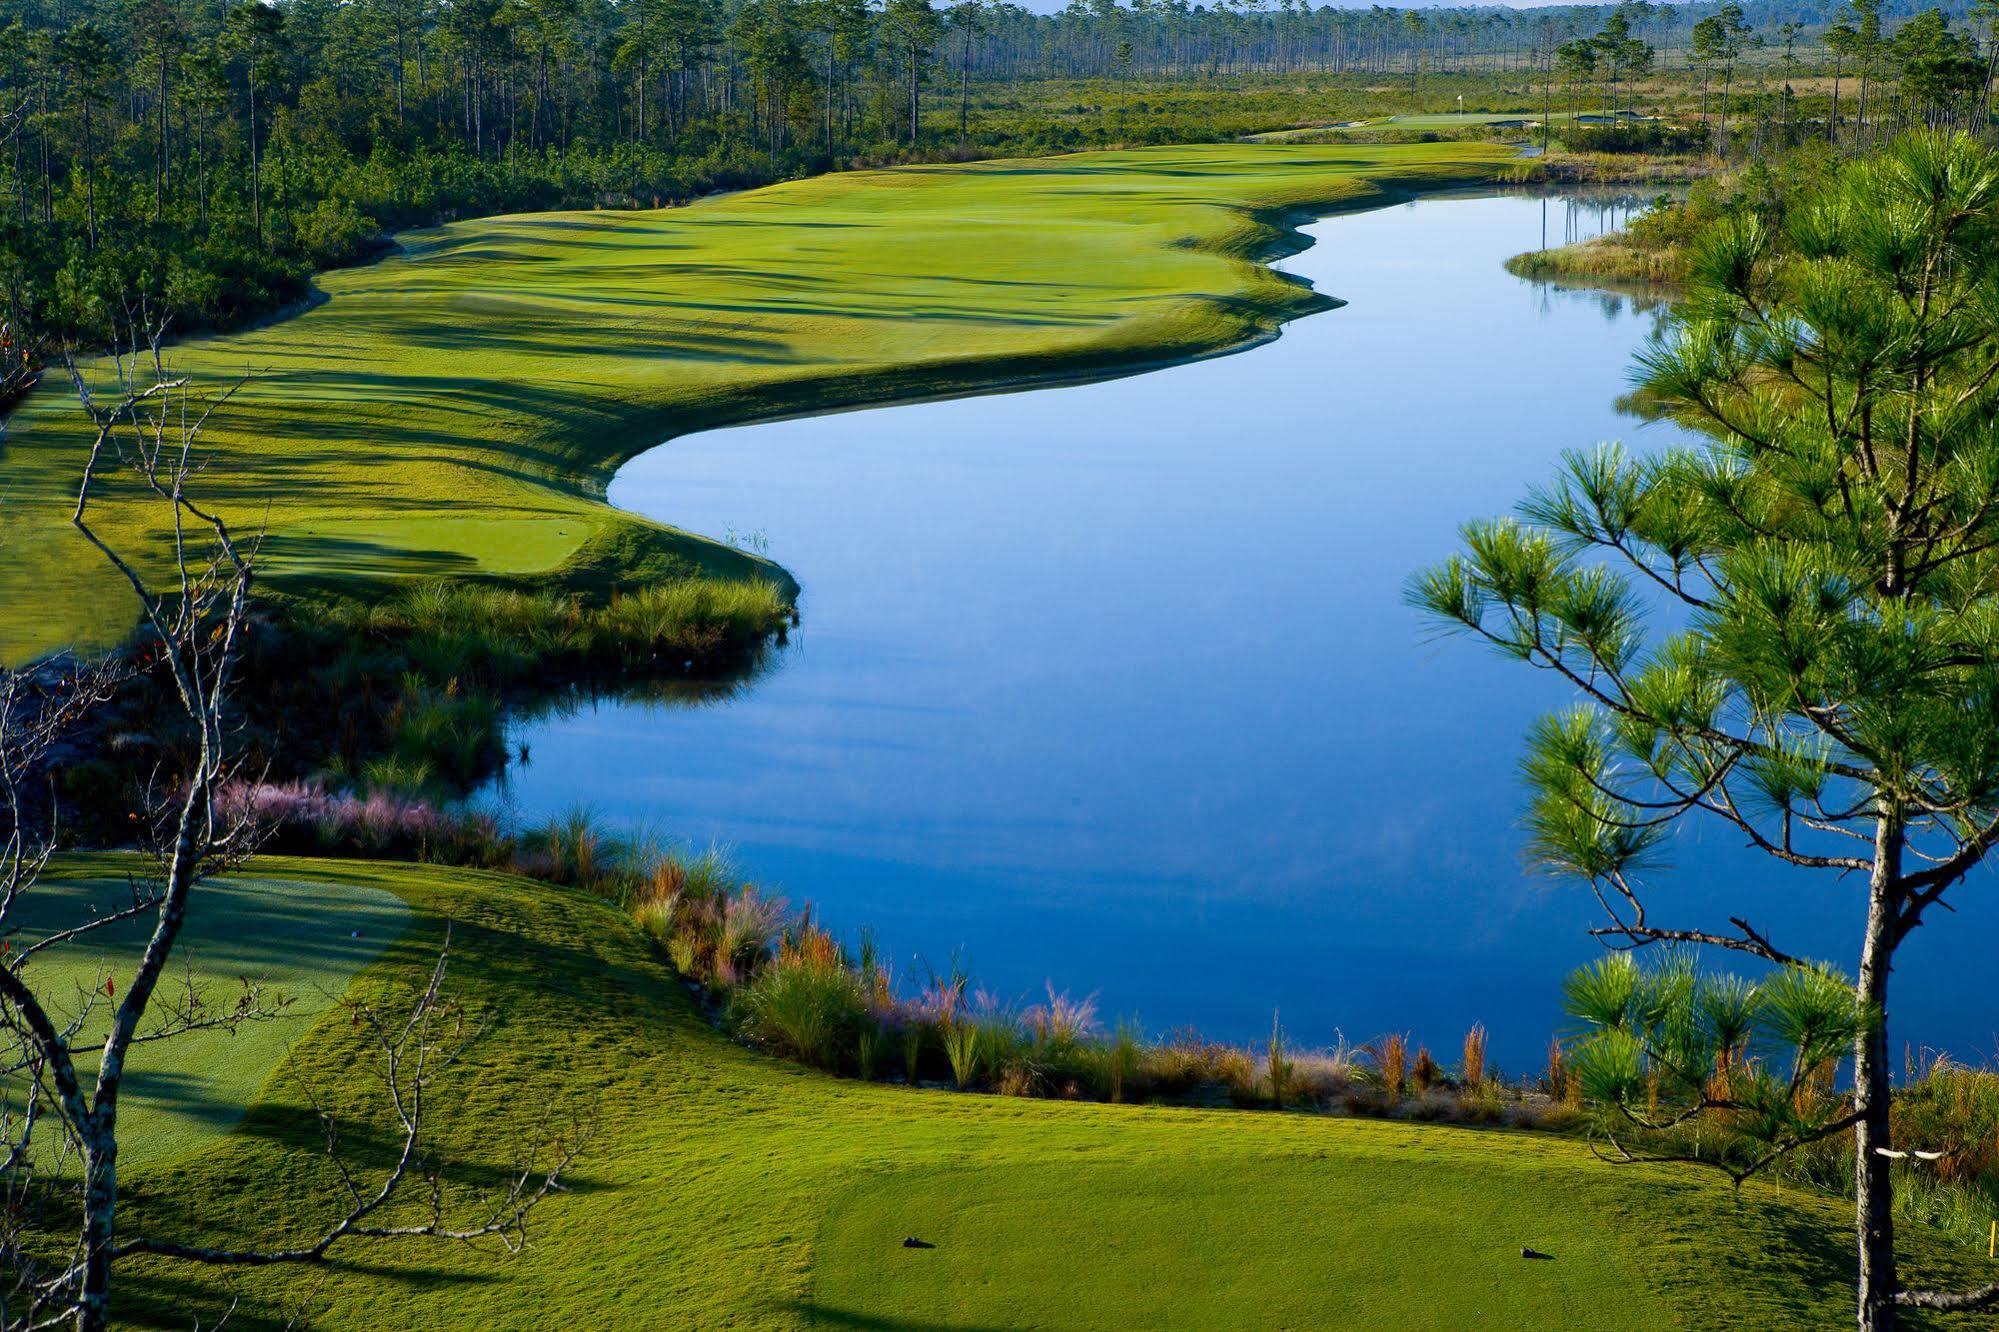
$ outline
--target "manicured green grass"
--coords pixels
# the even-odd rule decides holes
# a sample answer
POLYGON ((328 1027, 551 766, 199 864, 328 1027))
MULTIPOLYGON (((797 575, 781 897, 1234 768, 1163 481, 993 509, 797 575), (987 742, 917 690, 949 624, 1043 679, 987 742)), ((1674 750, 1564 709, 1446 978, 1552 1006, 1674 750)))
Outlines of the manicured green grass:
MULTIPOLYGON (((581 580, 693 570, 780 575, 753 557, 614 512, 600 500, 615 465, 661 439, 707 425, 791 411, 1093 372, 1215 351, 1255 338, 1324 301, 1252 260, 1278 243, 1280 213, 1361 204, 1395 191, 1491 177, 1511 151, 1494 145, 1323 146, 1221 144, 832 175, 664 211, 507 216, 406 235, 403 256, 321 277, 322 304, 261 329, 177 347, 174 363, 211 386, 252 375, 209 439, 218 456, 199 484, 204 497, 239 524, 267 531, 262 567, 266 584, 297 591, 374 579, 470 575, 581 580)), ((104 643, 129 627, 128 596, 65 525, 84 446, 83 421, 58 373, 15 411, 0 449, 0 660, 17 661, 66 643, 104 643)), ((165 556, 155 508, 111 503, 100 520, 113 539, 165 556)))
MULTIPOLYGON (((380 864, 291 861, 263 867, 266 877, 324 883, 329 903, 351 888, 385 888, 407 899, 418 919, 356 983, 356 992, 389 1001, 410 991, 454 918, 453 988, 492 1024, 447 1096, 441 1139, 474 1176, 501 1170, 547 1101, 595 1123, 573 1190, 538 1214, 535 1245, 516 1260, 453 1246, 361 1246, 321 1271, 214 1272, 136 1263, 121 1291, 125 1316, 145 1326, 186 1327, 191 1312, 243 1297, 235 1322, 260 1327, 306 1295, 321 1326, 366 1328, 717 1327, 809 1324, 856 1327, 1126 1326, 1829 1325, 1845 1317, 1846 1209, 1822 1199, 1754 1185, 1738 1195, 1703 1172, 1606 1166, 1576 1142, 1545 1136, 1291 1115, 1015 1100, 839 1081, 746 1052, 710 1029, 628 920, 592 898, 496 875, 380 864), (1554 1260, 1522 1260, 1523 1244, 1554 1260), (937 1247, 903 1249, 910 1234, 937 1247)), ((247 1237, 303 1233, 336 1202, 292 1080, 281 1072, 235 1134, 172 1166, 138 1171, 121 1223, 139 1231, 247 1237)), ((296 1066, 351 1113, 343 1139, 360 1152, 383 1148, 352 1025, 330 1016, 296 1047, 296 1066)), ((1963 1277, 1959 1257, 1919 1248, 1910 1255, 1916 1273, 1963 1277)))
MULTIPOLYGON (((1663 1201, 1656 1183, 1590 1173, 1569 1148, 1447 1130, 1343 1121, 1316 1125, 1316 1149, 1253 1125, 1254 1144, 1237 1149, 1210 1139, 1183 1159, 1130 1162, 1017 1160, 977 1168, 925 1167, 871 1181, 836 1204, 819 1232, 812 1307, 831 1321, 894 1316, 900 1325, 968 1327, 1463 1327, 1479 1325, 1650 1329, 1678 1324, 1674 1273, 1687 1246, 1711 1252, 1678 1216, 1652 1217, 1639 1207, 1663 1201), (935 1249, 900 1249, 908 1233, 937 1244, 935 1249), (1551 1260, 1522 1259, 1523 1245, 1551 1254, 1551 1260), (1625 1293, 1606 1308, 1609 1290, 1625 1293)), ((1765 1288, 1729 1304, 1745 1323, 1809 1321, 1816 1303, 1765 1288)), ((1696 1205, 1694 1225, 1712 1221, 1712 1210, 1696 1205)))
MULTIPOLYGON (((190 1033, 167 1044, 143 1044, 132 1058, 122 1113, 121 1160, 137 1166, 174 1159, 229 1132, 294 1043, 407 925, 411 914, 399 896, 363 884, 329 887, 323 883, 258 877, 229 882, 206 893, 165 984, 170 998, 182 994, 190 972, 210 1006, 226 1012, 242 992, 242 980, 261 982, 275 1017, 226 1029, 190 1033)), ((99 991, 107 975, 123 979, 143 947, 151 918, 114 925, 48 951, 29 965, 38 993, 53 997, 64 1017, 80 1012, 84 994, 99 991)), ((89 873, 90 860, 80 874, 49 882, 19 900, 12 915, 29 939, 130 901, 125 879, 89 873)), ((111 1003, 98 1002, 77 1046, 101 1040, 108 1027, 111 1003)))

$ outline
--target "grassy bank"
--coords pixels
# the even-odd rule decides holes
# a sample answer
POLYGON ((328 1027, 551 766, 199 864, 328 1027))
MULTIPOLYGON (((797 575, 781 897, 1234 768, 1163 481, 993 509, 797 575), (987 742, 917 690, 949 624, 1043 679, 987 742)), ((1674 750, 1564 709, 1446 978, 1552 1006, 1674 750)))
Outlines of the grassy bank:
MULTIPOLYGON (((618 910, 582 894, 492 874, 387 864, 271 861, 262 876, 315 884, 328 903, 326 938, 341 936, 340 895, 391 892, 409 904, 414 922, 356 982, 356 993, 382 998, 405 992, 435 953, 445 917, 456 920, 454 988, 493 1025, 452 1086, 444 1139, 475 1168, 508 1163, 507 1129, 550 1097, 596 1124, 575 1188, 539 1215, 537 1243, 518 1260, 452 1247, 360 1247, 320 1271, 208 1272, 136 1265, 123 1294, 125 1315, 141 1326, 185 1326, 190 1307, 242 1298, 234 1323, 262 1327, 302 1297, 323 1326, 402 1326, 417 1306, 427 1327, 690 1326, 1308 1325, 1359 1322, 1441 1327, 1500 1321, 1601 1327, 1831 1324, 1846 1314, 1844 1208, 1756 1184, 1739 1193, 1697 1171, 1606 1167, 1579 1144, 1546 1136, 1304 1116, 994 1099, 838 1080, 746 1052, 711 1029, 640 932, 618 910), (1555 1256, 1552 1262, 1522 1260, 1523 1245, 1555 1256), (903 1249, 912 1234, 936 1248, 903 1249)), ((304 1231, 332 1185, 296 1084, 307 1077, 357 1117, 344 1139, 365 1149, 365 1090, 349 1076, 363 1038, 332 1014, 294 1046, 295 1070, 275 1070, 239 1131, 166 1168, 140 1169, 124 1224, 157 1231, 199 1224, 221 1235, 304 1231)), ((1916 1247, 1910 1275, 1962 1276, 1959 1256, 1916 1247)))
POLYGON ((1487 1030, 1476 1025, 1441 1059, 1406 1033, 1385 1033, 1367 1046, 1299 1047, 1274 1019, 1269 1038, 1252 1046, 1211 1041, 1192 1028, 1151 1036, 1135 1018, 1101 1023, 1095 1000, 1049 990, 1045 1004, 993 994, 955 961, 944 973, 897 969, 892 952, 864 927, 851 947, 817 919, 812 904, 788 901, 743 876, 717 848, 696 852, 650 833, 622 834, 603 827, 581 807, 538 826, 510 827, 486 811, 468 811, 381 789, 362 797, 317 783, 247 783, 227 789, 224 805, 256 816, 270 851, 317 857, 392 859, 505 872, 584 891, 621 908, 634 920, 721 1027, 751 1046, 842 1076, 1022 1096, 1320 1111, 1440 1121, 1570 1129, 1583 1123, 1581 1090, 1558 1043, 1538 1076, 1506 1078, 1487 1061, 1487 1030))
POLYGON ((1648 210, 1633 217, 1623 230, 1562 246, 1522 253, 1507 260, 1505 269, 1521 278, 1549 283, 1626 291, 1658 297, 1666 296, 1687 277, 1692 241, 1701 229, 1738 205, 1725 184, 1703 179, 1693 189, 1694 202, 1661 198, 1648 210))
MULTIPOLYGON (((1284 245, 1283 217, 1380 199, 1388 192, 1491 177, 1511 150, 1467 144, 1358 147, 1223 144, 826 176, 659 212, 523 214, 409 234, 399 257, 320 278, 321 302, 288 320, 178 348, 177 364, 211 385, 252 377, 210 434, 215 460, 202 481, 205 498, 243 526, 264 528, 263 580, 282 592, 369 590, 388 580, 468 576, 592 586, 689 574, 782 576, 754 556, 612 511, 601 498, 615 465, 666 436, 760 416, 1132 367, 1239 345, 1326 301, 1253 261, 1284 245)), ((127 597, 63 525, 81 456, 81 417, 62 385, 49 381, 14 411, 0 456, 0 659, 16 661, 64 643, 113 640, 130 623, 127 597)), ((100 523, 116 540, 163 554, 151 511, 111 501, 100 523)))
POLYGON ((327 777, 353 785, 459 796, 505 765, 504 722, 508 707, 531 707, 581 680, 608 683, 627 691, 716 689, 750 674, 767 641, 783 638, 793 613, 787 592, 774 581, 689 578, 617 593, 597 605, 553 591, 534 592, 451 583, 427 584, 366 606, 339 602, 253 638, 245 663, 249 714, 275 770, 297 777, 327 777))

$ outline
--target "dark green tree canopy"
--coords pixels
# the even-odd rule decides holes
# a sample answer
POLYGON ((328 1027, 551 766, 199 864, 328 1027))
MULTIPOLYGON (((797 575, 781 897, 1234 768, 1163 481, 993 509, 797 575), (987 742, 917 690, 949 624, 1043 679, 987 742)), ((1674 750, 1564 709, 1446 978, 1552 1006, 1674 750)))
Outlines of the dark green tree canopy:
POLYGON ((1700 242, 1692 294, 1639 367, 1640 391, 1661 410, 1702 432, 1701 442, 1638 459, 1613 446, 1571 455, 1553 484, 1529 497, 1518 518, 1467 527, 1466 552, 1420 577, 1412 593, 1424 609, 1570 680, 1580 704, 1537 727, 1532 746, 1535 851, 1549 864, 1621 890, 1652 860, 1673 817, 1711 813, 1788 863, 1846 873, 1871 865, 1875 817, 1893 812, 1922 856, 1897 922, 1905 933, 1999 838, 1999 341, 1999 163, 1964 138, 1916 138, 1879 161, 1859 164, 1790 212, 1781 236, 1755 215, 1731 219, 1700 242))

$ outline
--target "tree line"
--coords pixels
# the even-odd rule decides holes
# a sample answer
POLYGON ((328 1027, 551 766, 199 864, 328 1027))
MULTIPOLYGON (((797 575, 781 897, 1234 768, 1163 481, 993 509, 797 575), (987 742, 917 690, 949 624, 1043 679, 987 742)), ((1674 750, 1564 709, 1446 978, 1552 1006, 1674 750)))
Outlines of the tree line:
MULTIPOLYGON (((1734 68, 1764 21, 1796 37, 1806 22, 1776 0, 1719 9, 1648 4, 1535 10, 1314 9, 1304 1, 1079 0, 1055 15, 983 0, 362 0, 23 0, 0 35, 0 305, 9 359, 38 339, 100 337, 137 301, 182 329, 226 325, 300 298, 312 270, 365 258, 386 230, 481 212, 578 204, 647 205, 849 165, 1070 146, 1031 113, 981 128, 970 114, 974 89, 1029 90, 1063 78, 1220 80, 1297 70, 1410 79, 1477 73, 1604 88, 1614 109, 1660 49, 1717 76, 1724 125, 1734 68), (1720 46, 1702 38, 1726 15, 1720 46)), ((1910 20, 1947 59, 1910 61, 1882 28, 1894 11, 1864 0, 1851 20, 1816 12, 1828 59, 1856 75, 1863 105, 1896 62, 1953 96, 1979 51, 1940 15, 1910 20)), ((1122 119, 1099 137, 1142 138, 1148 127, 1122 119)))
MULTIPOLYGON (((1999 68, 1999 44, 1992 41, 1991 26, 1999 5, 1983 0, 1968 15, 1975 26, 1954 26, 1950 15, 1938 7, 1920 11, 1890 30, 1881 0, 1849 0, 1815 29, 1792 19, 1767 32, 1757 30, 1741 4, 1727 3, 1687 24, 1682 67, 1697 86, 1694 114, 1714 151, 1726 156, 1736 147, 1737 115, 1746 111, 1752 155, 1819 136, 1836 145, 1872 147, 1915 128, 1976 130, 1990 125, 1992 87, 1999 68), (1832 78, 1829 106, 1806 122, 1791 80, 1808 71, 1832 78), (1756 83, 1744 94, 1737 81, 1751 71, 1756 83)), ((1598 30, 1537 47, 1546 81, 1560 81, 1570 115, 1594 106, 1611 115, 1630 110, 1632 85, 1654 71, 1660 52, 1639 36, 1645 13, 1638 5, 1613 10, 1598 30)))

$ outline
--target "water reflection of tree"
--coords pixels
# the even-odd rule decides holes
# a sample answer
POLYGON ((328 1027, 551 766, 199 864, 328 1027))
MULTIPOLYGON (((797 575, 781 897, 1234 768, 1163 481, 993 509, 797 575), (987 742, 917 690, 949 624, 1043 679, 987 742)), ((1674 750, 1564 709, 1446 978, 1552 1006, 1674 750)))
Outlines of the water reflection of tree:
POLYGON ((1597 277, 1587 282, 1573 282, 1544 278, 1528 278, 1536 295, 1540 314, 1549 315, 1562 305, 1583 304, 1596 306, 1606 323, 1616 323, 1626 318, 1649 316, 1655 330, 1670 306, 1669 290, 1660 284, 1597 277))
MULTIPOLYGON (((1559 230, 1559 245, 1565 247, 1617 232, 1665 196, 1662 192, 1641 193, 1625 187, 1534 192, 1541 202, 1541 251, 1551 248, 1552 233, 1559 230)), ((1523 276, 1537 290, 1539 312, 1546 316, 1564 302, 1586 302, 1596 305, 1607 323, 1615 323, 1629 316, 1651 315, 1655 328, 1669 306, 1670 290, 1662 284, 1597 276, 1582 282, 1546 276, 1523 276)))
POLYGON ((571 720, 604 704, 639 705, 648 710, 702 709, 726 705, 745 696, 782 665, 792 646, 788 643, 765 643, 744 663, 724 676, 704 677, 674 676, 633 676, 573 682, 509 699, 504 723, 509 739, 506 758, 484 786, 505 796, 512 768, 532 764, 531 751, 516 739, 522 728, 571 720))

